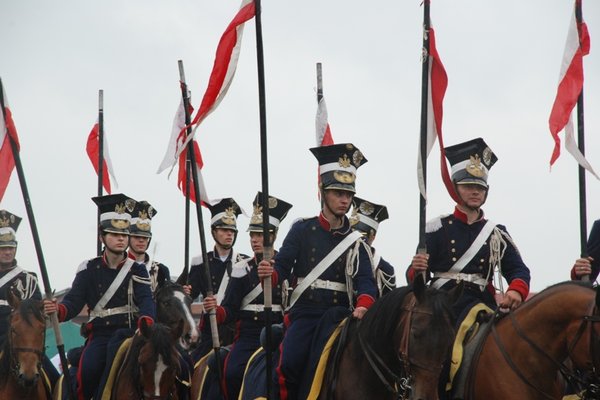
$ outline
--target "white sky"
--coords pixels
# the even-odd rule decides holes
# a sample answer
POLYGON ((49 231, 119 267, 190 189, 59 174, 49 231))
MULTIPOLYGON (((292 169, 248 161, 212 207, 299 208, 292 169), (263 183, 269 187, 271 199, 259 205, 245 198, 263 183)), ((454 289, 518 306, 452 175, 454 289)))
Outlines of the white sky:
MULTIPOLYGON (((183 270, 184 198, 176 187, 176 178, 154 174, 164 155, 179 97, 177 60, 183 59, 194 106, 198 107, 208 81, 218 40, 239 6, 239 0, 187 1, 105 1, 101 2, 21 0, 0 2, 0 71, 22 145, 21 156, 53 289, 69 287, 79 262, 96 254, 96 209, 90 198, 97 193, 97 179, 85 150, 86 138, 97 117, 98 89, 105 90, 105 126, 119 187, 115 191, 153 203, 158 212, 153 224, 156 259, 168 265, 175 276, 183 270)), ((422 9, 419 1, 352 2, 312 0, 289 2, 263 0, 263 28, 266 74, 270 183, 271 194, 294 204, 275 244, 279 247, 294 218, 316 215, 319 207, 316 191, 316 161, 307 148, 315 146, 316 62, 323 62, 324 86, 334 141, 355 143, 370 161, 358 171, 358 196, 388 206, 391 219, 382 223, 375 246, 402 277, 418 241, 418 190, 415 172, 420 120, 422 9)), ((431 12, 439 52, 448 74, 449 84, 444 104, 443 136, 448 146, 481 135, 500 159, 490 173, 491 196, 484 208, 489 219, 506 225, 532 272, 533 291, 569 278, 569 269, 579 252, 579 202, 576 163, 565 150, 550 174, 548 164, 553 146, 547 122, 554 97, 573 1, 541 0, 517 1, 433 0, 431 12)), ((247 211, 260 186, 260 151, 254 20, 246 26, 236 77, 220 107, 204 122, 197 135, 205 162, 204 175, 210 197, 234 197, 247 211)), ((586 156, 600 172, 600 58, 595 45, 600 38, 600 2, 586 0, 583 13, 592 39, 591 54, 585 58, 586 156)), ((437 144, 429 159, 429 194, 428 219, 452 211, 454 205, 440 182, 437 144)), ((28 222, 25 218, 18 232, 19 246, 17 257, 23 268, 39 270, 28 222)), ((15 172, 0 207, 27 216, 15 172)), ((588 175, 588 226, 599 216, 600 183, 588 175)), ((249 219, 240 217, 237 251, 251 253, 246 229, 249 219)), ((192 230, 191 255, 200 253, 197 228, 192 230)), ((209 250, 213 243, 207 228, 209 250)))

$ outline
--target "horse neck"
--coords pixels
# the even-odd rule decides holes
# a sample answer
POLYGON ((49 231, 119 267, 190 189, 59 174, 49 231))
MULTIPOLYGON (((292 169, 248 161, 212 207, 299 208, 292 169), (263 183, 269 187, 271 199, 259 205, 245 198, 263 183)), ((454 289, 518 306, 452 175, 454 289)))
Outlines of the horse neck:
POLYGON ((521 329, 523 333, 537 345, 556 360, 560 361, 565 359, 568 353, 568 348, 569 343, 582 321, 583 316, 590 315, 593 309, 594 293, 583 288, 566 286, 557 288, 555 292, 545 294, 543 298, 533 299, 530 304, 526 303, 514 313, 514 323, 508 318, 505 318, 508 331, 515 331, 514 324, 521 329))

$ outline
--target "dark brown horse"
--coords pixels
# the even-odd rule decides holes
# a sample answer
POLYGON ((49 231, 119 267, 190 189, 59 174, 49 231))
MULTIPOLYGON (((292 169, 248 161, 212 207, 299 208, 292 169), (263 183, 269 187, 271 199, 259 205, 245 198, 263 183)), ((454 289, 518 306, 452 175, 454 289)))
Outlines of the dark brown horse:
POLYGON ((341 331, 337 349, 330 357, 323 385, 318 399, 342 399, 346 400, 359 399, 438 399, 437 384, 443 364, 455 335, 454 326, 454 318, 451 307, 462 291, 462 286, 451 292, 438 291, 432 288, 426 288, 422 279, 416 279, 413 287, 399 288, 385 295, 376 302, 358 324, 350 324, 347 332, 341 331))
POLYGON ((42 376, 42 359, 45 349, 45 338, 46 326, 42 302, 34 299, 22 300, 9 289, 7 301, 13 310, 10 316, 10 328, 0 358, 0 399, 17 399, 21 400, 38 399, 47 399, 50 395, 42 376))
POLYGON ((486 339, 478 360, 471 368, 471 378, 466 399, 561 399, 564 391, 563 381, 570 382, 572 386, 586 390, 586 398, 600 398, 597 391, 600 383, 600 298, 599 290, 577 282, 565 282, 547 288, 526 302, 514 312, 498 321, 486 339))
POLYGON ((176 388, 176 382, 180 367, 176 345, 183 331, 183 322, 179 323, 177 329, 171 329, 162 324, 158 323, 148 326, 142 321, 139 334, 135 335, 120 367, 112 387, 112 399, 177 400, 178 396, 176 388))
POLYGON ((199 338, 199 333, 191 312, 191 307, 192 301, 191 297, 185 294, 182 285, 167 280, 163 280, 156 289, 154 296, 157 307, 157 321, 175 330, 180 321, 183 321, 184 325, 182 336, 178 344, 184 349, 189 349, 191 344, 195 344, 199 338))

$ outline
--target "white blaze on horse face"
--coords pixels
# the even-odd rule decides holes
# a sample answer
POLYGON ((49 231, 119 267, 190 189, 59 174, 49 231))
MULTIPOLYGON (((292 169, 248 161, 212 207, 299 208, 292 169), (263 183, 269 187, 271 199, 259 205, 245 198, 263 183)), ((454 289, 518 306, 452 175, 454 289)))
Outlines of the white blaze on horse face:
POLYGON ((161 355, 158 355, 158 359, 156 364, 156 368, 154 374, 154 385, 155 391, 154 395, 158 397, 160 396, 160 381, 162 376, 164 372, 167 368, 166 364, 165 364, 161 355))
MULTIPOLYGON (((191 342, 194 343, 198 340, 199 333, 192 315, 189 309, 186 304, 185 299, 185 294, 176 290, 174 293, 174 297, 180 301, 186 317, 187 322, 190 328, 190 333, 191 342)), ((186 348, 187 344, 182 343, 186 348)))

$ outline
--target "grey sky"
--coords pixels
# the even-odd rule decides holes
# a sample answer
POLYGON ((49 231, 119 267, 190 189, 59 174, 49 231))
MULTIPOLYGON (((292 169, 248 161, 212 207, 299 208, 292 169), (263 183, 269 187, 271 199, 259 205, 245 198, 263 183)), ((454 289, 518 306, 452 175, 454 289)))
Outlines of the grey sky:
MULTIPOLYGON (((237 0, 191 1, 0 1, 1 74, 22 144, 22 159, 53 288, 68 287, 80 262, 95 255, 95 207, 90 198, 96 194, 96 176, 84 150, 87 136, 96 119, 98 89, 105 91, 105 125, 119 192, 151 202, 158 211, 153 227, 157 256, 177 276, 183 268, 183 230, 184 202, 173 177, 155 174, 166 148, 179 98, 177 59, 183 59, 194 106, 198 107, 209 77, 218 40, 241 3, 237 0)), ((357 187, 360 197, 387 205, 392 219, 381 224, 375 247, 403 275, 416 246, 418 227, 418 195, 416 165, 420 112, 422 9, 419 1, 341 2, 312 0, 289 2, 263 0, 263 29, 265 56, 271 194, 294 204, 275 244, 279 247, 293 219, 315 215, 319 207, 316 191, 316 161, 307 149, 315 145, 315 62, 323 62, 325 94, 334 141, 355 143, 370 161, 358 171, 357 187)), ((532 272, 533 291, 569 278, 569 269, 579 252, 577 165, 565 150, 550 174, 548 163, 553 146, 547 123, 555 93, 573 0, 481 1, 433 0, 431 12, 439 52, 450 80, 444 104, 443 133, 447 146, 481 135, 500 159, 490 172, 491 193, 485 208, 488 218, 507 226, 532 272)), ((210 197, 234 197, 247 211, 260 185, 259 130, 254 20, 246 26, 237 73, 227 97, 197 132, 205 163, 204 176, 210 197)), ((584 15, 592 40, 591 54, 585 58, 586 156, 600 172, 600 58, 595 45, 600 38, 600 2, 584 0, 584 15)), ((429 159, 429 194, 428 219, 452 211, 454 205, 440 182, 437 144, 429 159)), ((21 266, 37 271, 37 263, 27 219, 18 230, 19 248, 17 257, 21 266)), ((16 172, 0 207, 26 217, 16 172)), ((599 217, 600 183, 588 175, 588 222, 599 217)), ((250 219, 240 217, 237 251, 251 252, 245 230, 250 219)), ((197 229, 192 229, 192 255, 200 252, 197 229)))

